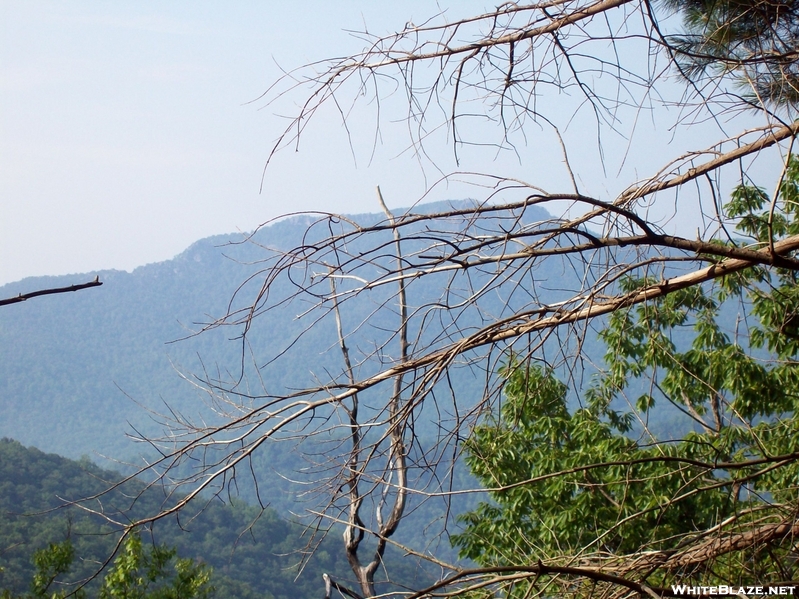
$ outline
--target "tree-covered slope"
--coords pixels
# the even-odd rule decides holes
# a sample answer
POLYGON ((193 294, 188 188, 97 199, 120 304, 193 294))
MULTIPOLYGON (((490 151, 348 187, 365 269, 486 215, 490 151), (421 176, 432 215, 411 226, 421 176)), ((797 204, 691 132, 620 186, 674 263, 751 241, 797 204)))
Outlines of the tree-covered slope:
MULTIPOLYGON (((75 546, 77 558, 66 580, 77 581, 93 574, 112 552, 119 527, 85 509, 59 507, 71 500, 84 498, 105 490, 121 477, 117 473, 100 469, 87 460, 75 461, 24 446, 17 441, 0 439, 0 589, 24 592, 34 570, 30 559, 34 551, 69 537, 75 546)), ((202 561, 214 568, 213 583, 217 590, 216 597, 293 599, 318 596, 322 572, 345 572, 349 566, 338 548, 338 534, 324 541, 301 572, 297 567, 308 539, 303 527, 282 519, 272 509, 260 510, 238 501, 224 503, 214 500, 185 513, 177 520, 158 522, 148 537, 159 544, 176 547, 180 556, 202 561)), ((93 502, 85 503, 84 508, 103 508, 106 514, 122 524, 135 515, 151 513, 175 498, 167 498, 160 487, 143 492, 143 483, 133 480, 93 502)), ((419 573, 414 563, 395 554, 389 558, 387 567, 396 581, 412 582, 419 573)))

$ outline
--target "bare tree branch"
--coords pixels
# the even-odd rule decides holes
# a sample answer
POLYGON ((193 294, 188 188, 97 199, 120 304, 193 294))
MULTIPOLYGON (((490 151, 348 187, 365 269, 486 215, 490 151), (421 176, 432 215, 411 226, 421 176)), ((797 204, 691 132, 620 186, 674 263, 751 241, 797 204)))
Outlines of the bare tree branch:
MULTIPOLYGON (((795 551, 797 500, 759 496, 764 512, 747 509, 671 538, 646 540, 631 554, 612 546, 611 537, 630 523, 671 516, 703 492, 729 490, 729 505, 761 492, 756 485, 796 466, 795 447, 769 453, 762 439, 753 439, 751 452, 718 451, 716 458, 676 455, 648 427, 648 415, 614 388, 606 401, 628 401, 653 449, 645 456, 583 461, 480 488, 463 482, 461 453, 463 440, 506 403, 502 375, 510 360, 543 363, 562 374, 577 398, 587 390, 584 380, 603 372, 599 356, 585 354, 599 327, 661 301, 755 275, 752 293, 774 293, 771 276, 787 277, 799 274, 799 233, 785 224, 797 201, 783 190, 790 163, 781 156, 783 172, 769 207, 768 238, 735 239, 730 231, 753 214, 723 208, 722 200, 736 184, 752 184, 755 168, 799 135, 794 106, 750 98, 741 88, 754 65, 748 55, 678 41, 672 12, 691 8, 634 0, 552 0, 523 5, 508 3, 484 14, 452 20, 442 17, 381 37, 362 32, 363 52, 291 70, 264 95, 265 103, 291 101, 296 111, 273 145, 266 167, 282 147, 295 146, 328 103, 343 120, 351 148, 358 143, 347 124, 374 110, 377 129, 398 119, 408 131, 403 147, 441 175, 435 191, 455 181, 471 184, 480 197, 427 212, 418 197, 397 199, 414 206, 405 213, 389 210, 378 187, 378 202, 385 217, 358 219, 320 213, 302 216, 307 230, 292 247, 270 248, 257 231, 248 241, 262 246, 264 258, 233 294, 227 313, 204 324, 204 330, 231 326, 244 348, 269 314, 297 332, 289 341, 242 362, 229 375, 199 376, 213 406, 213 417, 199 422, 171 410, 158 420, 165 434, 141 437, 159 452, 148 467, 176 500, 136 524, 146 524, 177 513, 203 494, 215 494, 271 443, 291 442, 313 459, 317 503, 308 507, 318 534, 343 529, 344 549, 360 593, 325 576, 325 591, 355 598, 376 596, 375 574, 387 566, 386 547, 403 547, 404 522, 425 502, 441 501, 442 536, 450 529, 453 500, 489 490, 498 497, 558 480, 576 488, 575 497, 600 497, 614 514, 613 524, 575 549, 535 560, 462 571, 434 557, 440 582, 423 589, 393 593, 407 597, 457 596, 472 591, 524 596, 674 596, 664 581, 708 571, 736 551, 756 563, 760 551, 777 551, 788 580, 795 551), (504 168, 506 151, 520 159, 524 144, 564 160, 546 183, 522 181, 504 168), (655 465, 680 479, 677 490, 628 512, 628 491, 661 475, 636 473, 655 465), (432 139, 450 143, 456 165, 488 148, 493 172, 451 171, 432 139), (666 151, 639 157, 639 117, 650 114, 657 126, 647 135, 674 135, 666 151), (606 168, 605 139, 627 145, 617 179, 595 177, 606 168), (303 371, 283 387, 264 382, 269 372, 300 363, 303 371), (691 69, 687 61, 713 61, 715 77, 691 69), (689 213, 690 233, 670 222, 689 213), (608 471, 627 473, 619 481, 603 482, 608 471), (190 462, 191 475, 172 477, 190 462), (701 136, 682 138, 688 128, 701 136)), ((697 376, 689 382, 702 391, 699 400, 675 392, 669 401, 702 425, 712 447, 729 432, 749 436, 768 415, 744 416, 725 398, 718 383, 697 376)), ((794 70, 793 34, 781 24, 767 38, 785 37, 769 58, 761 47, 751 54, 794 70)), ((797 315, 787 300, 779 321, 790 334, 797 315)), ((655 335, 659 320, 651 318, 635 335, 655 335)), ((652 373, 649 394, 667 386, 652 373)), ((642 376, 632 363, 619 378, 642 376)), ((790 370, 793 357, 768 364, 790 370)), ((426 548, 414 547, 406 553, 424 557, 426 548)), ((771 3, 753 3, 768 13, 771 3)))
POLYGON ((84 284, 73 285, 66 287, 40 290, 23 294, 21 293, 17 296, 10 298, 0 300, 0 306, 22 302, 35 297, 46 295, 66 293, 93 287, 101 286, 103 284, 97 276, 95 280, 84 284))

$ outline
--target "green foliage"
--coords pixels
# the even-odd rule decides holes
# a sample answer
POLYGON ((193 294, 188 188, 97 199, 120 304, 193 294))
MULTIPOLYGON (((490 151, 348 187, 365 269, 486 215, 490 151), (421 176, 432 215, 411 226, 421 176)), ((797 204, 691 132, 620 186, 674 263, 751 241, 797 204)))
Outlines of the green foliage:
MULTIPOLYGON (((140 535, 134 532, 126 539, 121 552, 106 575, 96 596, 100 599, 207 599, 214 590, 210 583, 211 572, 209 568, 190 559, 176 559, 176 550, 156 545, 145 551, 140 535)), ((70 570, 75 558, 75 550, 71 541, 68 539, 60 543, 50 543, 47 548, 36 551, 32 560, 35 567, 30 594, 16 595, 7 589, 0 592, 3 599, 63 599, 69 596, 81 599, 87 595, 83 587, 73 588, 57 581, 70 570), (55 586, 66 587, 56 591, 49 590, 55 586)))
POLYGON ((733 72, 741 85, 747 87, 753 101, 795 105, 798 98, 796 84, 799 77, 794 51, 799 41, 799 5, 793 0, 665 0, 666 5, 682 14, 685 32, 681 35, 668 37, 683 72, 690 80, 709 72, 716 76, 733 72))
POLYGON ((148 552, 144 551, 140 535, 133 533, 127 538, 122 551, 115 560, 112 568, 106 576, 99 594, 99 599, 204 599, 212 593, 213 589, 210 584, 211 571, 208 567, 189 559, 175 559, 177 550, 155 545, 148 552), (173 575, 168 574, 171 565, 174 571, 173 575))
MULTIPOLYGON (((307 543, 304 526, 280 518, 272 509, 261 510, 237 500, 226 503, 216 500, 198 506, 198 513, 185 512, 182 522, 166 521, 157 523, 153 532, 142 532, 141 545, 159 548, 155 554, 143 548, 143 557, 156 566, 164 556, 162 546, 174 547, 181 559, 169 561, 169 576, 184 590, 189 587, 197 563, 203 563, 214 572, 214 599, 293 599, 318 596, 323 572, 347 572, 348 564, 340 548, 340 535, 334 534, 320 542, 317 550, 299 570, 307 543)), ((20 596, 29 590, 30 582, 38 572, 30 557, 39 550, 50 561, 49 572, 54 573, 59 562, 49 548, 54 539, 69 538, 73 558, 67 570, 58 570, 56 576, 62 588, 74 588, 74 584, 95 574, 97 567, 111 555, 121 532, 105 520, 77 508, 58 508, 64 502, 94 495, 121 478, 119 474, 101 469, 86 460, 78 462, 29 448, 9 439, 0 439, 0 588, 9 589, 8 597, 20 596)), ((144 483, 134 480, 103 496, 102 503, 105 512, 121 522, 155 512, 165 505, 164 493, 154 487, 143 493, 144 483)), ((426 573, 418 571, 415 561, 402 558, 398 551, 387 551, 385 568, 399 581, 432 580, 426 573)), ((98 596, 101 582, 97 580, 87 586, 89 596, 98 596)), ((136 575, 130 568, 125 576, 147 578, 148 566, 143 566, 136 575)), ((124 570, 126 555, 135 548, 130 547, 118 555, 124 570)), ((149 587, 149 594, 158 589, 158 585, 149 587)), ((124 577, 120 569, 117 577, 124 577)))
MULTIPOLYGON (((794 270, 755 267, 713 283, 670 293, 657 301, 614 312, 600 336, 606 346, 605 367, 583 393, 584 406, 571 412, 566 405, 567 389, 550 370, 512 357, 500 373, 506 380, 502 409, 475 428, 467 444, 469 468, 491 492, 491 499, 461 518, 466 530, 453 538, 463 555, 485 566, 534 563, 573 564, 574 560, 659 587, 678 582, 707 585, 795 579, 798 573, 792 537, 799 503, 799 361, 799 291, 794 270), (690 431, 658 439, 646 424, 659 403, 669 402, 683 413, 690 431), (733 324, 722 316, 736 305, 740 314, 733 324), (783 525, 782 534, 768 533, 783 525)), ((799 232, 799 161, 792 157, 775 206, 761 189, 743 185, 736 189, 727 208, 746 244, 766 245, 799 232)), ((560 589, 563 595, 588 595, 588 586, 575 585, 560 589)), ((628 280, 623 284, 631 291, 652 281, 628 280)), ((528 593, 530 583, 521 583, 507 594, 528 593)))
POLYGON ((60 599, 68 593, 64 591, 49 593, 48 591, 55 582, 57 578, 68 571, 74 559, 74 548, 68 540, 61 543, 52 543, 45 549, 34 552, 33 563, 36 569, 31 585, 31 596, 35 598, 49 599, 60 599))
MULTIPOLYGON (((493 495, 496 503, 485 503, 462 518, 468 529, 454 538, 465 556, 487 565, 517 563, 520 555, 537 556, 567 555, 587 550, 626 555, 646 545, 650 551, 664 549, 666 540, 682 532, 687 521, 697 528, 708 526, 727 499, 724 491, 687 499, 665 512, 659 507, 678 495, 700 471, 689 467, 672 468, 650 459, 663 455, 681 455, 679 445, 645 448, 621 433, 588 408, 569 413, 566 403, 566 389, 550 372, 536 366, 511 364, 507 371, 506 401, 499 417, 476 428, 468 443, 470 468, 487 487, 513 487, 493 495), (613 465, 591 468, 600 464, 613 465)), ((698 459, 697 447, 687 442, 698 459)))

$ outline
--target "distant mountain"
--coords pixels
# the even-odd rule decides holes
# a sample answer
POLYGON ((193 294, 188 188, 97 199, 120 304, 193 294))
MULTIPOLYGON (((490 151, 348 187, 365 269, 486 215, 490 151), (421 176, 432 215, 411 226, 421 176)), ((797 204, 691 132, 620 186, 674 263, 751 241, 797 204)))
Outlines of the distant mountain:
MULTIPOLYGON (((0 309, 0 433, 45 450, 71 457, 103 455, 123 459, 137 452, 125 435, 132 429, 158 431, 147 410, 162 413, 166 404, 182 412, 208 417, 203 394, 181 377, 227 370, 235 371, 241 360, 241 344, 231 340, 239 331, 219 329, 191 337, 198 324, 225 314, 232 296, 242 282, 257 272, 266 253, 262 246, 287 250, 301 243, 312 216, 294 216, 261 229, 249 243, 229 244, 243 236, 216 236, 200 240, 173 259, 140 267, 131 272, 112 271, 56 277, 30 278, 0 287, 0 298, 36 289, 63 286, 100 276, 104 286, 71 294, 42 297, 0 309)), ((326 366, 338 366, 335 330, 326 323, 305 334, 293 351, 302 358, 293 370, 282 367, 264 370, 267 388, 295 388, 312 380, 309 370, 321 373, 326 366)), ((305 306, 290 305, 261 317, 260 330, 266 333, 251 337, 253 354, 260 360, 286 346, 309 325, 296 316, 305 306)), ((367 225, 383 218, 377 215, 357 215, 348 218, 367 225)), ((549 218, 542 209, 530 209, 529 218, 549 218)), ((445 208, 438 203, 424 206, 425 212, 445 208)), ((367 315, 375 306, 363 304, 361 308, 367 315)), ((384 328, 390 331, 397 324, 387 320, 384 328)), ((344 314, 357 323, 359 314, 344 314)))

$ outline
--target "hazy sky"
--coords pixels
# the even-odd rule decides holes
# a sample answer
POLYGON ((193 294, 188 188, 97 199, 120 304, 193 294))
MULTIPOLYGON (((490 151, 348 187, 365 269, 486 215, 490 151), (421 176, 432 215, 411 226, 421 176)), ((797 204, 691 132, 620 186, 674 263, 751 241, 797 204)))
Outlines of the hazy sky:
MULTIPOLYGON (((376 211, 374 185, 381 184, 390 205, 409 205, 423 192, 422 178, 386 161, 370 168, 367 159, 354 163, 338 120, 323 115, 312 127, 300 153, 283 152, 266 178, 264 191, 259 193, 264 162, 284 121, 256 100, 286 68, 359 50, 363 44, 342 30, 396 31, 410 19, 430 16, 441 10, 435 2, 326 1, 286 2, 48 2, 1 0, 0 11, 0 284, 34 275, 75 273, 107 268, 129 269, 149 262, 171 258, 199 238, 213 234, 248 231, 269 218, 293 210, 376 211)), ((485 3, 458 1, 459 10, 480 11, 485 3)))
MULTIPOLYGON (((374 185, 380 184, 389 206, 408 206, 421 198, 428 183, 401 143, 392 138, 403 125, 386 121, 375 155, 370 155, 374 129, 365 112, 355 112, 348 121, 356 140, 355 160, 335 109, 320 113, 306 133, 299 152, 283 151, 269 169, 260 192, 263 168, 271 147, 286 121, 278 114, 290 114, 300 95, 270 106, 258 99, 282 72, 309 62, 359 51, 364 43, 342 30, 363 30, 385 34, 401 29, 407 21, 419 22, 445 9, 448 19, 483 11, 494 4, 470 0, 437 3, 431 0, 396 1, 214 2, 49 2, 0 0, 0 284, 35 275, 77 273, 109 268, 126 269, 175 256, 194 241, 207 235, 248 231, 274 216, 295 211, 376 212, 374 185)), ((617 168, 627 168, 626 151, 636 158, 628 182, 656 171, 663 156, 680 154, 678 150, 661 153, 643 134, 644 150, 628 147, 625 139, 605 140, 604 151, 611 159, 604 169, 599 164, 592 125, 575 120, 567 133, 586 154, 591 192, 601 194, 603 186, 613 187, 617 168)), ((483 154, 473 167, 491 171, 497 161, 509 161, 524 179, 545 184, 567 180, 550 165, 562 162, 559 147, 531 139, 516 157, 483 154)), ((437 188, 426 200, 465 198, 469 192, 452 185, 437 188)), ((683 133, 662 129, 657 142, 665 144, 683 133)))

